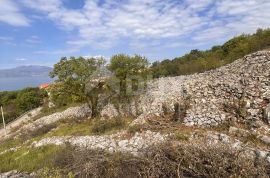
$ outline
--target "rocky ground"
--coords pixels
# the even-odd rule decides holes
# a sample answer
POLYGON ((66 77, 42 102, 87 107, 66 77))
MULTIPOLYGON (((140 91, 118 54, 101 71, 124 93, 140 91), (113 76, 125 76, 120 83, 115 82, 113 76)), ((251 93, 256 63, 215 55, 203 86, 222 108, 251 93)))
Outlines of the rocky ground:
MULTIPOLYGON (((136 118, 129 127, 137 127, 135 134, 128 134, 127 130, 123 130, 111 135, 71 136, 70 135, 62 136, 47 137, 30 142, 29 149, 52 144, 57 145, 63 145, 68 144, 87 149, 102 149, 111 152, 119 152, 130 153, 137 156, 150 146, 168 141, 193 143, 202 142, 212 145, 220 145, 224 144, 234 149, 244 149, 245 155, 254 159, 261 158, 266 160, 270 163, 270 58, 270 52, 262 51, 247 56, 221 68, 203 73, 185 76, 162 78, 149 83, 149 87, 148 91, 140 96, 136 102, 116 110, 112 104, 107 105, 101 112, 104 117, 110 116, 127 115, 128 109, 136 118)), ((37 130, 47 125, 69 118, 83 118, 87 119, 90 111, 86 105, 79 107, 74 107, 58 113, 43 117, 20 127, 17 131, 6 136, 10 138, 29 131, 37 130)), ((24 177, 26 173, 19 173, 15 171, 1 174, 0 177, 24 177)), ((12 147, 0 153, 4 154, 17 151, 21 147, 12 147)))
POLYGON ((198 125, 199 126, 210 126, 217 125, 225 121, 230 120, 234 121, 238 119, 233 108, 227 109, 230 106, 234 106, 236 109, 243 110, 245 119, 253 121, 263 121, 268 125, 270 121, 270 52, 266 51, 261 51, 247 56, 221 68, 199 74, 184 76, 161 78, 151 84, 149 90, 138 100, 136 105, 134 104, 130 106, 135 114, 138 109, 142 119, 148 116, 155 115, 159 116, 164 114, 164 112, 174 112, 178 109, 178 119, 188 126, 198 125), (185 115, 181 119, 181 109, 184 109, 185 115), (175 108, 178 104, 179 108, 175 108))
POLYGON ((69 137, 71 136, 61 137, 56 137, 46 138, 32 144, 32 146, 36 147, 40 147, 46 145, 53 144, 57 145, 70 144, 74 146, 82 147, 88 149, 100 149, 107 150, 110 152, 126 152, 130 153, 134 155, 139 155, 141 151, 149 147, 150 146, 161 143, 165 141, 167 136, 165 135, 161 135, 160 133, 150 132, 152 131, 148 131, 141 133, 137 133, 133 136, 132 137, 127 139, 123 139, 123 137, 126 133, 124 132, 112 135, 98 136, 77 136, 69 137))

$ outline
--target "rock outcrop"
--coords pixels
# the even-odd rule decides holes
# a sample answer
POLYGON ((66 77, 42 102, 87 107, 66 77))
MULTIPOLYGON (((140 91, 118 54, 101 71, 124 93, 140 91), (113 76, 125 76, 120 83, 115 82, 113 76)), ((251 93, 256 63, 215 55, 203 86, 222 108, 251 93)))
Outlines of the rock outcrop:
POLYGON ((48 125, 53 124, 61 120, 72 118, 83 118, 89 116, 91 113, 91 109, 90 111, 89 107, 85 104, 81 106, 73 107, 69 108, 61 112, 59 112, 46 116, 40 118, 36 120, 24 125, 19 129, 12 133, 11 133, 5 137, 11 137, 18 134, 31 131, 34 131, 48 125))
POLYGON ((15 170, 12 170, 14 171, 10 171, 5 173, 0 173, 0 178, 28 178, 33 177, 29 175, 31 174, 23 173, 19 172, 15 170))
MULTIPOLYGON (((182 118, 179 118, 183 123, 189 126, 197 125, 198 126, 210 126, 217 125, 228 120, 235 120, 241 118, 252 121, 263 120, 269 122, 270 116, 270 110, 268 106, 270 99, 270 52, 265 51, 261 51, 246 56, 230 64, 217 69, 194 75, 162 78, 158 79, 150 83, 148 91, 140 97, 140 98, 136 103, 136 109, 133 113, 140 113, 142 114, 138 117, 143 119, 152 115, 156 115, 159 116, 164 114, 164 112, 175 112, 175 106, 182 108, 182 118)), ((135 103, 130 107, 135 109, 135 103)))
POLYGON ((148 131, 141 133, 137 133, 132 137, 128 139, 125 139, 121 138, 122 134, 120 133, 114 135, 96 136, 74 136, 56 137, 46 138, 34 143, 33 144, 34 147, 39 147, 50 144, 58 145, 62 145, 68 143, 74 146, 81 147, 88 149, 101 149, 106 150, 110 152, 127 152, 136 155, 140 154, 140 151, 144 150, 150 146, 164 142, 166 138, 166 135, 162 135, 162 134, 149 131, 148 131))

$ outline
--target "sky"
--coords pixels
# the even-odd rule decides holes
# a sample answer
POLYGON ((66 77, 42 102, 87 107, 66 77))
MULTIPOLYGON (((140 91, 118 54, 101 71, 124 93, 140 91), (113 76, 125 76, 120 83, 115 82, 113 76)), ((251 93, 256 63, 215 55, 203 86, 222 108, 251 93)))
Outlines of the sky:
POLYGON ((188 52, 192 49, 198 49, 202 50, 211 48, 214 45, 218 45, 235 36, 244 33, 255 33, 257 28, 266 28, 270 27, 270 0, 0 0, 0 69, 24 65, 40 65, 53 66, 62 56, 103 56, 109 59, 113 54, 123 53, 131 55, 138 54, 145 56, 151 61, 166 59, 171 59, 182 55, 188 52))

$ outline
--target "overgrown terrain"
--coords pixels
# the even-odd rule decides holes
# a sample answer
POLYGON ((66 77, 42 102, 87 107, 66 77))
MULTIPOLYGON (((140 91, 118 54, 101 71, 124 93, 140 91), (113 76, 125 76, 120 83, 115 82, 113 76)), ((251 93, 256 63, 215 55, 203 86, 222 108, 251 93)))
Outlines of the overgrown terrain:
MULTIPOLYGON (((56 65, 51 75, 58 78, 57 82, 49 88, 50 96, 48 100, 55 104, 50 107, 46 101, 38 115, 29 118, 28 122, 9 130, 6 136, 0 132, 0 172, 0 176, 13 175, 27 177, 50 177, 54 178, 65 177, 137 177, 192 177, 196 178, 221 177, 269 177, 270 173, 270 106, 269 79, 270 53, 265 51, 254 53, 236 61, 236 59, 249 52, 258 49, 263 49, 268 46, 269 30, 259 30, 256 34, 237 37, 224 45, 205 52, 193 51, 179 60, 184 69, 178 68, 176 73, 161 75, 175 75, 201 72, 235 61, 233 63, 209 72, 187 76, 171 77, 148 81, 146 76, 151 72, 148 67, 148 61, 144 57, 138 56, 115 55, 108 67, 103 66, 103 59, 63 58, 56 65), (223 62, 210 63, 215 59, 223 62), (254 47, 249 43, 254 40, 254 47), (138 78, 129 78, 134 75, 138 78), (198 64, 199 68, 193 67, 198 64)), ((33 89, 27 89, 21 94, 5 93, 1 95, 1 102, 5 104, 13 103, 23 111, 42 105, 44 96, 41 91, 33 89), (20 100, 27 103, 20 104, 20 100), (28 106, 23 109, 19 106, 28 106)), ((155 73, 157 68, 161 64, 153 64, 152 71, 159 78, 155 73)))
MULTIPOLYGON (((67 120, 58 123, 52 128, 48 127, 26 135, 22 135, 15 139, 2 141, 0 148, 0 172, 6 172, 12 170, 17 170, 20 172, 35 172, 35 176, 40 177, 51 177, 55 178, 62 177, 116 177, 176 177, 192 177, 196 178, 203 177, 268 177, 270 173, 270 166, 267 161, 258 157, 254 162, 253 158, 246 155, 247 151, 245 148, 235 149, 225 143, 213 144, 205 144, 209 142, 206 138, 209 131, 216 132, 227 133, 227 126, 208 129, 191 127, 186 127, 171 120, 169 115, 167 119, 151 118, 145 126, 128 126, 129 120, 116 118, 108 121, 96 120, 67 120), (49 138, 53 136, 79 136, 112 134, 120 131, 127 130, 125 134, 120 137, 127 138, 133 137, 135 133, 139 132, 143 133, 147 130, 158 130, 164 134, 168 133, 173 134, 168 141, 161 144, 154 145, 149 147, 142 152, 143 156, 135 156, 129 153, 116 152, 112 153, 107 150, 97 149, 86 149, 68 144, 59 146, 53 145, 49 145, 35 148, 32 144, 44 138, 49 138), (15 150, 4 151, 12 147, 15 150), (193 138, 196 135, 197 139, 193 138)), ((254 140, 248 140, 247 145, 255 143, 254 140)))

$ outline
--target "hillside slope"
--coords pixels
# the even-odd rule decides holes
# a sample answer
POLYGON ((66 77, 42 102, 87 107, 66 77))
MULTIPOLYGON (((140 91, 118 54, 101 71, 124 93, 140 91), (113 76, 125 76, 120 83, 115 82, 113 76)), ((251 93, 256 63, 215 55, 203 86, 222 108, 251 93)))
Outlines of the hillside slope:
MULTIPOLYGON (((176 119, 180 120, 187 125, 211 126, 219 124, 229 120, 235 120, 241 117, 248 120, 269 122, 269 117, 264 119, 263 113, 270 101, 270 52, 266 51, 261 51, 246 56, 230 64, 220 68, 203 73, 185 76, 171 77, 158 79, 150 85, 149 90, 138 100, 137 108, 135 104, 129 107, 136 108, 142 114, 140 118, 150 117, 152 115, 160 116, 166 114, 165 112, 175 112, 179 115, 176 119), (242 113, 237 113, 241 111, 242 113)), ((133 114, 137 112, 133 109, 133 114)))
POLYGON ((172 77, 157 79, 150 83, 147 92, 143 94, 132 104, 122 106, 118 112, 111 103, 102 110, 103 120, 98 118, 89 118, 90 109, 85 105, 70 108, 47 116, 42 115, 29 118, 28 122, 14 129, 5 137, 0 138, 0 172, 8 172, 0 175, 0 176, 11 175, 17 176, 22 174, 27 177, 44 175, 49 176, 62 174, 66 176, 74 173, 75 177, 124 177, 118 175, 133 175, 129 177, 141 177, 141 175, 148 175, 145 177, 176 177, 180 175, 186 175, 186 177, 226 177, 268 177, 270 170, 270 128, 269 124, 270 118, 270 52, 260 51, 247 56, 221 68, 203 73, 186 76, 172 77), (127 118, 130 111, 137 119, 127 118), (112 118, 107 120, 105 115, 112 118))

